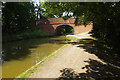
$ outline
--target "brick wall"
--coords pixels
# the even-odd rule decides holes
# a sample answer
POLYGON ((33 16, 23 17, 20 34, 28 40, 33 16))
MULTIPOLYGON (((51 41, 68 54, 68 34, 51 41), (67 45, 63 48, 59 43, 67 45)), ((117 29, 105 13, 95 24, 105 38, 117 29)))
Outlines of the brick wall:
POLYGON ((69 25, 73 27, 74 29, 74 34, 77 34, 86 32, 91 30, 93 25, 92 24, 92 23, 89 24, 85 27, 84 25, 76 26, 74 24, 75 19, 74 18, 70 18, 64 21, 59 21, 62 19, 60 18, 49 18, 47 19, 40 19, 42 20, 38 21, 38 25, 37 26, 41 29, 49 33, 50 34, 55 34, 56 27, 60 26, 61 25, 69 25))

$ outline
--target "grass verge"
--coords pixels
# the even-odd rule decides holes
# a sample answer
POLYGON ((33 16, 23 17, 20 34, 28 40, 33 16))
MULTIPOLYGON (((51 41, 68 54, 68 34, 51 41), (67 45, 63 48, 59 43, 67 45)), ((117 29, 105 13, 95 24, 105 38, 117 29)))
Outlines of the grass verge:
POLYGON ((37 67, 41 66, 47 59, 55 57, 58 53, 59 55, 59 51, 65 47, 66 46, 67 46, 67 43, 72 42, 78 39, 76 37, 72 37, 72 39, 68 40, 67 38, 65 42, 66 45, 65 45, 60 48, 48 56, 44 58, 38 63, 30 68, 26 71, 24 72, 20 75, 15 78, 19 80, 21 78, 28 78, 30 74, 37 70, 37 67))
POLYGON ((48 33, 36 27, 34 28, 29 29, 22 33, 12 34, 4 34, 4 32, 2 37, 3 39, 2 40, 4 41, 2 42, 14 41, 28 39, 30 39, 42 37, 50 36, 48 33))
POLYGON ((33 72, 37 70, 37 66, 38 67, 43 64, 46 60, 55 56, 58 54, 59 54, 59 50, 63 49, 65 46, 68 46, 66 45, 63 46, 48 56, 44 58, 38 63, 30 68, 26 71, 24 72, 20 75, 16 77, 16 80, 18 79, 19 80, 19 78, 28 78, 29 75, 33 72))

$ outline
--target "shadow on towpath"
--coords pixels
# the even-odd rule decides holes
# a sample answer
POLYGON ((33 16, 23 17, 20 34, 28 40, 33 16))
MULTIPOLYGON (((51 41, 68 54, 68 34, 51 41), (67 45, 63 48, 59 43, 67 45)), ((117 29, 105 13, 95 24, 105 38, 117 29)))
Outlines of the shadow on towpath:
POLYGON ((78 45, 77 47, 82 48, 87 52, 91 54, 94 54, 99 58, 107 64, 104 64, 100 62, 96 61, 98 60, 89 59, 88 61, 83 61, 89 64, 81 68, 83 69, 87 69, 86 72, 87 73, 77 73, 71 68, 65 68, 61 70, 60 69, 61 74, 59 78, 56 79, 61 80, 72 80, 70 79, 79 80, 119 80, 120 78, 120 56, 116 52, 109 49, 104 46, 104 43, 99 42, 99 41, 88 38, 89 39, 80 39, 76 42, 73 42, 69 44, 78 45))

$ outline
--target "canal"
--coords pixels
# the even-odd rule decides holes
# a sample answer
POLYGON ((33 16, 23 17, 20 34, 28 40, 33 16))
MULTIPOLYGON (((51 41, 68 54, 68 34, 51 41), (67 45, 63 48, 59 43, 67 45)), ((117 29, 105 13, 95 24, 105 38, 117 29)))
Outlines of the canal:
POLYGON ((58 37, 52 37, 46 38, 32 39, 17 41, 10 42, 4 43, 2 44, 3 48, 2 46, 2 52, 3 56, 2 54, 3 59, 2 68, 2 77, 5 78, 14 78, 16 77, 28 69, 33 66, 40 61, 45 57, 52 53, 56 50, 63 46, 64 45, 66 40, 65 36, 60 36, 58 37))

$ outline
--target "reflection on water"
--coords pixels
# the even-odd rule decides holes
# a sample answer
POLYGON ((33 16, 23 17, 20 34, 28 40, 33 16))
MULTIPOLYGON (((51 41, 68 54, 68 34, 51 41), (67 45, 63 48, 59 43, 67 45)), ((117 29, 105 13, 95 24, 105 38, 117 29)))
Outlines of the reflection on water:
POLYGON ((48 38, 34 39, 26 40, 11 42, 7 43, 3 43, 3 56, 2 54, 3 59, 2 70, 2 74, 3 78, 13 78, 17 76, 29 68, 37 63, 42 59, 50 54, 59 48, 64 44, 65 37, 61 36, 61 37, 48 38))

